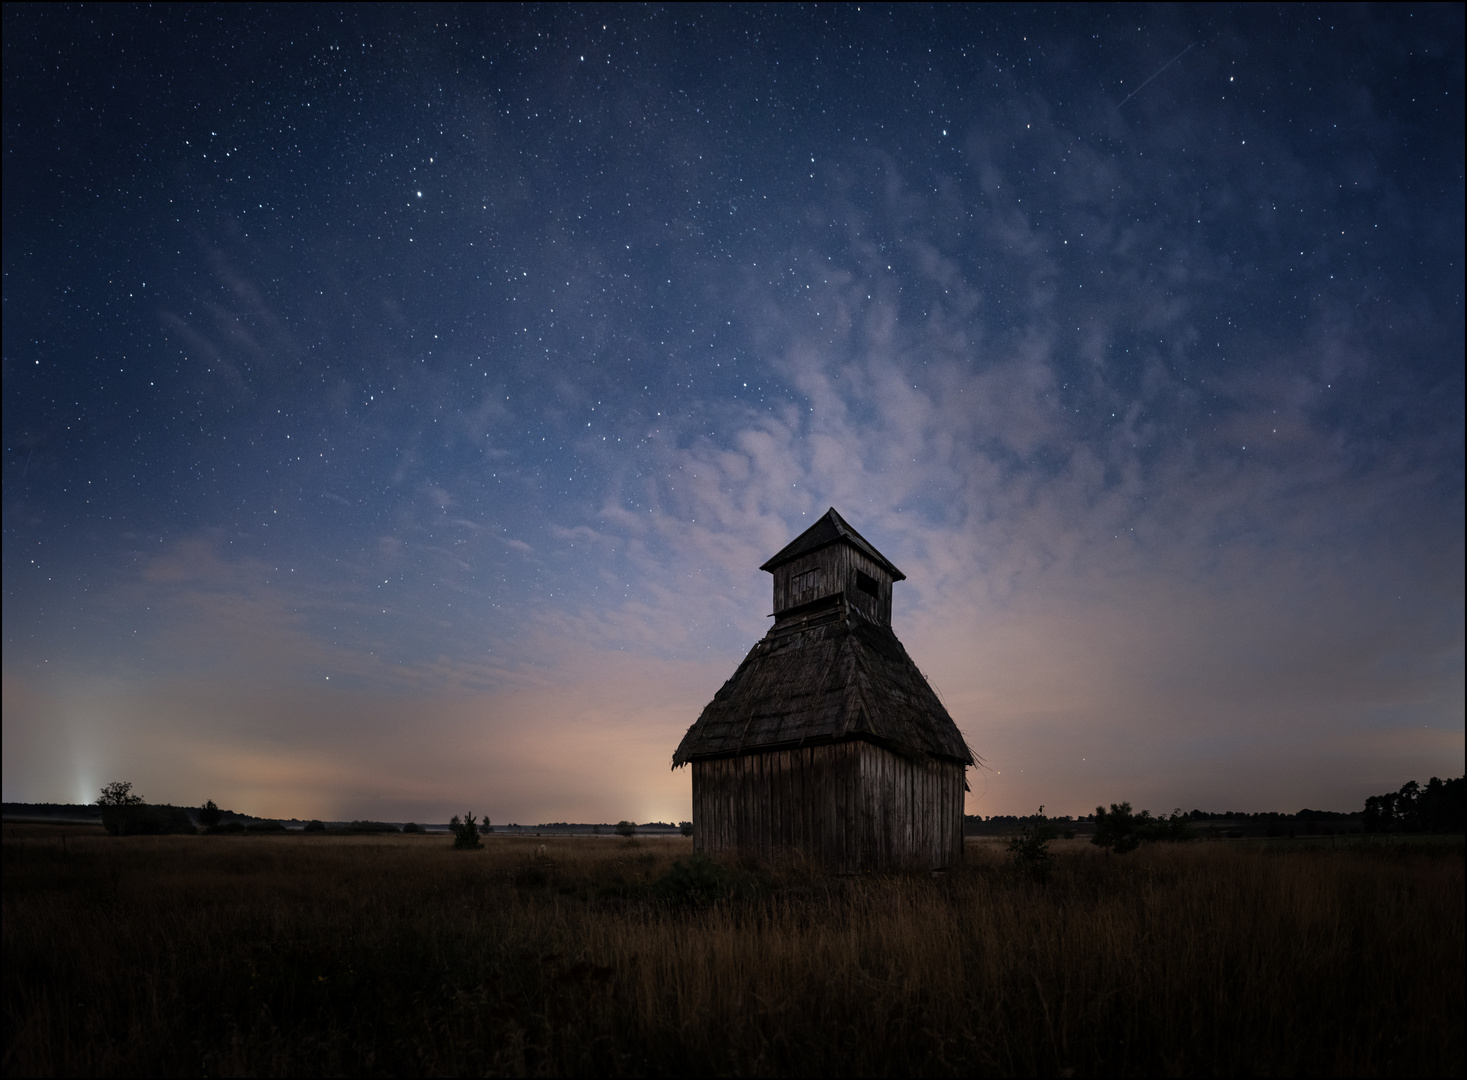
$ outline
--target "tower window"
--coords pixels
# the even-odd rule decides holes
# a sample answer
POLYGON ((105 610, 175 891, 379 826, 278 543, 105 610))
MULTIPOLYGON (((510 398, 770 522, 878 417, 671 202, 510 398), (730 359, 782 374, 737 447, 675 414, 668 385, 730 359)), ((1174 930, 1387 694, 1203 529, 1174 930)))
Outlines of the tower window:
POLYGON ((874 598, 879 598, 879 591, 878 582, 872 577, 861 571, 856 570, 856 583, 859 590, 868 594, 874 598))
POLYGON ((813 590, 819 586, 820 570, 816 568, 792 576, 790 586, 792 593, 798 593, 813 590))

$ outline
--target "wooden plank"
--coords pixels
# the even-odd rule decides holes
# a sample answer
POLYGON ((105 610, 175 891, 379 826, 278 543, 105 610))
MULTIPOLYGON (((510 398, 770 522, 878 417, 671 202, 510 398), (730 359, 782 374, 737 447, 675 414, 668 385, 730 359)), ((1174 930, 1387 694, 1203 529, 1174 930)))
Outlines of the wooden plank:
POLYGON ((746 793, 747 804, 749 809, 750 829, 749 845, 758 856, 763 857, 766 828, 767 802, 765 796, 767 792, 767 754, 750 755, 749 782, 746 793))
POLYGON ((785 776, 784 796, 786 804, 785 815, 785 842, 791 851, 798 851, 798 817, 799 804, 796 789, 798 761, 796 751, 788 749, 785 753, 785 776))
POLYGON ((798 851, 838 872, 857 872, 905 865, 935 868, 956 865, 963 858, 962 829, 965 768, 959 763, 906 758, 862 740, 693 762, 694 848, 714 857, 746 852, 763 858, 798 851))
POLYGON ((789 814, 790 810, 788 786, 789 776, 789 754, 786 750, 778 752, 773 762, 775 777, 773 804, 774 809, 773 820, 774 828, 771 838, 772 848, 782 851, 789 849, 789 814))
POLYGON ((782 767, 781 754, 778 752, 764 755, 766 759, 765 765, 767 777, 767 798, 765 838, 766 855, 781 850, 781 817, 783 808, 782 789, 782 767))
POLYGON ((719 821, 719 852, 725 856, 728 852, 731 840, 732 815, 734 808, 729 789, 729 759, 720 759, 718 763, 718 793, 717 797, 719 821))
POLYGON ((693 844, 695 852, 705 852, 707 823, 706 812, 701 805, 706 793, 706 783, 700 779, 706 774, 701 767, 704 762, 693 762, 691 766, 692 784, 692 818, 694 825, 693 844))
POLYGON ((928 761, 920 762, 916 771, 917 805, 914 809, 914 828, 916 835, 917 856, 925 869, 933 868, 933 821, 936 804, 933 791, 934 770, 928 761))
POLYGON ((886 792, 887 754, 879 748, 863 743, 862 750, 861 800, 862 808, 862 838, 864 865, 870 869, 882 869, 886 864, 886 824, 889 812, 889 802, 886 792))
POLYGON ((704 849, 710 856, 718 854, 721 849, 721 834, 723 814, 719 796, 718 761, 695 762, 695 768, 701 767, 704 782, 701 803, 706 823, 702 830, 704 838, 704 849))
POLYGON ((757 757, 753 755, 742 755, 739 760, 741 764, 741 776, 740 799, 742 825, 739 838, 739 847, 741 852, 745 852, 755 844, 756 836, 756 813, 753 794, 754 778, 753 774, 757 768, 757 757))
POLYGON ((845 843, 846 863, 850 872, 859 872, 861 868, 861 854, 859 846, 858 816, 859 812, 856 799, 859 776, 859 759, 858 744, 845 743, 846 750, 843 773, 843 788, 845 811, 843 830, 845 843))
POLYGON ((946 866, 947 858, 946 837, 947 831, 947 775, 945 769, 940 766, 935 768, 933 780, 934 800, 932 824, 933 838, 932 843, 934 868, 946 866))
POLYGON ((764 832, 763 843, 765 856, 782 851, 780 835, 783 806, 783 752, 765 754, 764 770, 766 778, 764 792, 764 832))
POLYGON ((801 748, 798 752, 801 764, 799 793, 801 801, 800 817, 804 849, 811 858, 817 858, 818 844, 815 832, 816 814, 813 793, 816 789, 812 782, 813 759, 811 748, 801 748))
POLYGON ((875 764, 870 745, 864 742, 854 744, 856 749, 854 765, 855 788, 854 799, 856 810, 853 825, 855 831, 859 866, 863 871, 874 868, 876 857, 873 841, 875 822, 873 816, 877 808, 872 787, 872 774, 875 764))
POLYGON ((900 838, 898 834, 902 816, 900 797, 901 773, 903 762, 893 754, 883 750, 878 753, 881 770, 880 795, 882 803, 882 815, 880 823, 881 839, 880 862, 885 869, 894 866, 900 857, 900 838))
POLYGON ((790 750, 791 765, 789 794, 791 802, 790 824, 791 828, 791 848, 797 852, 805 849, 803 779, 804 751, 800 749, 790 750))

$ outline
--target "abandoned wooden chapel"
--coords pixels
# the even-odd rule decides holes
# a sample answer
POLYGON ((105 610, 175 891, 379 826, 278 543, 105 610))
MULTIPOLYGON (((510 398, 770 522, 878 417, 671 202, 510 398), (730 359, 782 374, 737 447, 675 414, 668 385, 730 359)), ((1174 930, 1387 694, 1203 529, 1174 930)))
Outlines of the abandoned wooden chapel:
POLYGON ((832 508, 760 568, 773 576, 774 623, 690 728, 673 756, 673 768, 691 764, 695 846, 705 854, 769 856, 798 853, 840 874, 896 868, 940 870, 961 860, 965 772, 975 759, 951 717, 891 629, 892 588, 906 577, 832 508))

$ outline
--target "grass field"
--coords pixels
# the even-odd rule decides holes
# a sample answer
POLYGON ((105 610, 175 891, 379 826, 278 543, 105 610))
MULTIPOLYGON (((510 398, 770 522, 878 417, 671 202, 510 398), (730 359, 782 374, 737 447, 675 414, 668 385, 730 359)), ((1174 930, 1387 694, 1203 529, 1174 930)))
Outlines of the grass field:
POLYGON ((1462 841, 1331 846, 1215 843, 1150 847, 1116 858, 1081 842, 1055 842, 1056 868, 1046 883, 1007 868, 1002 843, 971 842, 966 866, 945 876, 828 878, 800 867, 688 868, 689 840, 487 838, 485 851, 456 852, 445 837, 106 837, 94 828, 7 824, 3 830, 4 1075, 596 1074, 1024 1074, 1463 1075, 1464 1063, 1464 869, 1462 841))

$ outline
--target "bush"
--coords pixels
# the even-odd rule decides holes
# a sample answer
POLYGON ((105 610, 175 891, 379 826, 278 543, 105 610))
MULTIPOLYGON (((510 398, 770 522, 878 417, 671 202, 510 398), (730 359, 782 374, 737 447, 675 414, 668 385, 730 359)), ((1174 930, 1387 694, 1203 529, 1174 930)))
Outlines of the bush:
MULTIPOLYGON (((1138 826, 1137 816, 1133 815, 1130 802, 1124 802, 1112 805, 1108 813, 1103 807, 1096 807, 1095 830, 1092 843, 1120 854, 1127 853, 1139 846, 1142 838, 1138 826)), ((1149 813, 1142 811, 1142 816, 1149 819, 1149 813)))
POLYGON ((309 833, 324 833, 326 828, 323 822, 317 819, 313 819, 304 826, 304 832, 309 833))
POLYGON ((681 835, 688 837, 692 837, 694 830, 693 823, 689 821, 684 821, 679 824, 681 835))
POLYGON ((735 891, 739 881, 734 872, 698 851, 687 861, 676 861, 668 872, 656 883, 655 892, 662 899, 674 904, 690 906, 701 906, 728 897, 735 891))
POLYGON ((137 814, 134 808, 143 805, 143 799, 139 796, 131 793, 131 782, 115 781, 107 784, 101 789, 97 803, 101 811, 102 824, 109 835, 127 835, 130 831, 127 826, 137 814))
POLYGON ((353 833, 371 834, 380 833, 396 833, 400 831, 397 826, 383 822, 364 820, 358 820, 352 822, 344 828, 346 832, 353 833))
POLYGON ((283 833, 287 831, 283 823, 273 820, 251 822, 245 826, 245 831, 252 834, 283 833))
POLYGON ((115 836, 138 835, 193 834, 196 829, 186 810, 175 806, 146 804, 141 797, 132 793, 131 782, 111 782, 101 790, 98 801, 103 825, 108 834, 115 836))
POLYGON ((402 833, 423 833, 424 831, 421 826, 414 822, 408 822, 402 826, 402 833))
POLYGON ((637 831, 636 823, 626 820, 620 820, 615 827, 615 830, 618 835, 628 838, 635 836, 637 831))
POLYGON ((1030 874, 1040 880, 1047 880, 1052 869, 1053 857, 1048 848, 1049 841, 1055 837, 1055 831, 1048 825, 1041 806, 1036 819, 1022 829, 1018 836, 1010 838, 1007 845, 1011 865, 1019 871, 1030 874))
POLYGON ((1147 810, 1133 815, 1129 801, 1112 805, 1109 812, 1097 806, 1095 818, 1096 830, 1091 843, 1113 849, 1118 855, 1133 850, 1143 842, 1184 842, 1197 838, 1190 817, 1177 808, 1167 817, 1153 818, 1147 810))
POLYGON ((1156 819, 1144 839, 1162 842, 1187 842, 1197 838, 1190 816, 1185 814, 1177 807, 1170 816, 1156 819))
MULTIPOLYGON (((116 831, 109 829, 114 835, 143 835, 194 834, 198 831, 184 808, 165 804, 143 804, 138 806, 119 808, 113 808, 112 816, 118 827, 116 831)), ((103 820, 105 827, 109 814, 104 809, 103 820)))
POLYGON ((467 812, 461 820, 457 814, 452 817, 449 824, 455 838, 453 847, 457 850, 472 850, 482 848, 482 844, 476 823, 475 815, 467 812))
POLYGON ((200 809, 198 815, 199 824, 207 829, 219 824, 223 813, 212 799, 207 801, 200 809))

